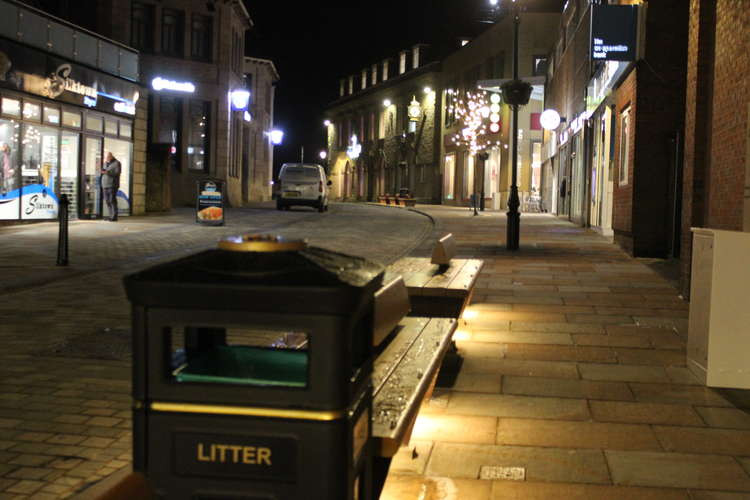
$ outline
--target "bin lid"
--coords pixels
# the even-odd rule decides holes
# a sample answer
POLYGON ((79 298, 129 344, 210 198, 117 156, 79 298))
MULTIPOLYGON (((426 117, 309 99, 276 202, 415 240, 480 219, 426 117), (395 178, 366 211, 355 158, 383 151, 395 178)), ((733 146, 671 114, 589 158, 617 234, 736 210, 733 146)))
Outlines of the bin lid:
POLYGON ((124 282, 129 299, 135 304, 226 309, 240 305, 247 310, 271 310, 325 312, 343 312, 355 302, 360 302, 363 293, 371 295, 382 285, 384 267, 363 258, 308 245, 304 240, 290 240, 275 236, 259 235, 244 235, 222 239, 217 249, 205 251, 167 263, 155 266, 125 277, 124 282))

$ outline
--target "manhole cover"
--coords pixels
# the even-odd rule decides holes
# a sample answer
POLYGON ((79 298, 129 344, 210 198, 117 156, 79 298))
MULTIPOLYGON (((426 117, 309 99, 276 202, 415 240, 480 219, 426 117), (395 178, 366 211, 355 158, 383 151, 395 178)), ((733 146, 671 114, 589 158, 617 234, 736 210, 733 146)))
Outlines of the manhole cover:
POLYGON ((525 468, 521 467, 513 467, 491 466, 486 465, 481 467, 480 472, 480 479, 487 480, 506 480, 525 481, 525 468))
POLYGON ((128 361, 132 358, 132 337, 129 329, 115 329, 105 328, 90 334, 81 335, 68 339, 35 354, 42 356, 48 356, 93 359, 128 361))

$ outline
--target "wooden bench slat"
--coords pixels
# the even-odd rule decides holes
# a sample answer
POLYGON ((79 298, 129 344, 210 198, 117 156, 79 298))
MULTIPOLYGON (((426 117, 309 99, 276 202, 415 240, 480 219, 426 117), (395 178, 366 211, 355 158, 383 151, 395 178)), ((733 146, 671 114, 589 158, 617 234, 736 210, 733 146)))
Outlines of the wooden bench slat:
MULTIPOLYGON (((385 362, 380 369, 384 369, 386 365, 390 368, 389 375, 379 378, 380 384, 373 398, 373 437, 390 443, 386 448, 396 449, 410 428, 423 399, 437 372, 443 357, 449 345, 457 324, 456 319, 442 318, 430 318, 426 324, 421 322, 425 318, 408 318, 416 321, 411 324, 413 329, 420 332, 395 348, 399 354, 399 361, 395 366, 391 366, 392 361, 385 362), (403 351, 404 344, 409 344, 407 350, 403 351)), ((387 352, 383 352, 376 362, 376 371, 381 357, 387 352)), ((399 336, 405 334, 403 330, 399 336)))
POLYGON ((449 283, 446 290, 446 295, 455 296, 462 296, 467 293, 472 289, 476 282, 483 266, 483 261, 476 259, 472 259, 467 261, 461 270, 449 283))
POLYGON ((377 395, 382 388, 383 383, 387 378, 399 364, 410 347, 429 322, 429 318, 406 317, 399 323, 398 330, 394 338, 376 359, 373 365, 372 381, 373 385, 373 396, 377 395))

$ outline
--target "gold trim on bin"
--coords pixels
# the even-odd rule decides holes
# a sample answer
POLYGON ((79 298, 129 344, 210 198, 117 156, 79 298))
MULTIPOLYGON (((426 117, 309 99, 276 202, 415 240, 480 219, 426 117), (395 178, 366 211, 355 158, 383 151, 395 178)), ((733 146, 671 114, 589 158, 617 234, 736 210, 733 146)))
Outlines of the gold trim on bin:
POLYGON ((299 251, 307 249, 307 244, 305 240, 291 240, 285 239, 279 236, 254 234, 245 234, 241 235, 227 237, 219 241, 218 248, 222 250, 241 252, 276 252, 299 251))
POLYGON ((342 410, 323 411, 297 410, 274 408, 227 406, 178 403, 152 402, 149 406, 151 410, 165 412, 190 413, 238 416, 247 416, 324 421, 331 421, 340 419, 344 417, 346 412, 342 410))

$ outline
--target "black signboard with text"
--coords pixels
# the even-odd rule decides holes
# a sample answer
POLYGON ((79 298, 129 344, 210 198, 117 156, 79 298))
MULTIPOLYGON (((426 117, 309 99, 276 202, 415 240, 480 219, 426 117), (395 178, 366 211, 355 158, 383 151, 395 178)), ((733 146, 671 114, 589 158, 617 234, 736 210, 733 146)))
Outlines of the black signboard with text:
POLYGON ((196 212, 196 222, 200 224, 216 226, 224 225, 224 202, 223 189, 224 185, 223 181, 215 179, 204 179, 197 181, 196 212))
POLYGON ((593 61, 632 61, 636 60, 637 44, 638 6, 634 5, 595 5, 591 6, 592 10, 591 27, 591 57, 593 61))

